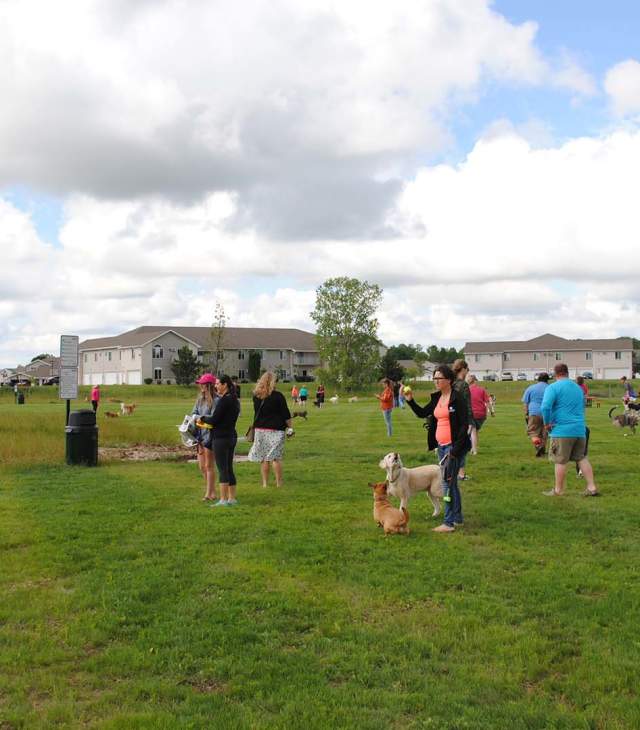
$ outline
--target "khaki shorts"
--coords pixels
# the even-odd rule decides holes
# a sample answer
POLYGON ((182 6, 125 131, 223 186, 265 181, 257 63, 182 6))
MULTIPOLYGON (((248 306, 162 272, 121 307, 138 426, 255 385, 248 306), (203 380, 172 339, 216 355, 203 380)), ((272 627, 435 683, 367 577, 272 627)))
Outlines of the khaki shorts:
POLYGON ((527 423, 527 433, 530 438, 537 437, 543 440, 547 439, 546 438, 546 432, 544 429, 544 425, 543 421, 542 416, 534 415, 529 415, 527 423))
POLYGON ((583 437, 563 437, 559 438, 551 438, 549 452, 549 460, 556 464, 565 464, 571 461, 578 462, 585 458, 586 444, 586 439, 583 437))

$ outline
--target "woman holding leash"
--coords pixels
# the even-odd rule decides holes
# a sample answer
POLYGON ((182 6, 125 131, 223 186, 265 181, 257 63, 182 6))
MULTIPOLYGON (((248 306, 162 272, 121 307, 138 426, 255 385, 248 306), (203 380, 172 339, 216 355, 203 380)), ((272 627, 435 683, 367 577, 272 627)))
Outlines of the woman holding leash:
POLYGON ((202 416, 202 422, 212 427, 212 437, 215 461, 219 476, 221 499, 212 506, 229 506, 237 504, 236 491, 236 480, 233 467, 234 454, 237 442, 236 424, 238 419, 240 407, 232 380, 228 375, 223 375, 216 381, 216 391, 218 399, 212 415, 202 416))
MULTIPOLYGON (((196 438, 198 442, 197 453, 199 467, 205 481, 205 492, 202 502, 217 500, 213 448, 212 429, 204 425, 198 429, 196 438)), ((196 382, 200 387, 200 393, 191 413, 200 417, 212 415, 217 401, 217 396, 214 388, 216 381, 215 376, 210 373, 204 373, 196 382)))
POLYGON ((283 483, 282 463, 286 433, 290 435, 294 432, 291 427, 292 419, 285 397, 275 387, 277 380, 275 374, 271 372, 265 372, 261 377, 255 387, 253 400, 254 410, 254 441, 248 455, 248 459, 253 462, 259 462, 261 466, 262 487, 266 488, 268 484, 269 472, 272 465, 277 487, 281 487, 283 483))
POLYGON ((411 391, 406 391, 404 395, 406 401, 415 414, 421 418, 428 418, 428 450, 436 449, 443 476, 443 490, 445 506, 444 522, 433 530, 439 533, 454 532, 456 527, 463 524, 461 497, 458 485, 458 477, 459 461, 468 448, 468 429, 469 423, 467 406, 462 395, 454 389, 455 375, 452 369, 447 365, 441 365, 435 370, 433 379, 437 390, 431 396, 430 402, 422 408, 415 402, 411 391))

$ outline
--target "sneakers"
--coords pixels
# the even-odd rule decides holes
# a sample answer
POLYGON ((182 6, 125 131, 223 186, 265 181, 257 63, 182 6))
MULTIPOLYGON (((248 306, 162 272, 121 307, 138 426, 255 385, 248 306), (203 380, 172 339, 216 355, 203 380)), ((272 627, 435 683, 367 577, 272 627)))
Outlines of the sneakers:
POLYGON ((555 488, 552 489, 548 491, 543 491, 542 493, 544 496, 553 497, 563 496, 563 493, 560 493, 555 490, 555 488))
POLYGON ((238 503, 237 499, 232 499, 227 501, 227 505, 230 506, 237 505, 238 503))
POLYGON ((443 523, 437 527, 433 528, 432 532, 433 531, 439 533, 448 533, 453 532, 455 531, 455 527, 443 523))
POLYGON ((230 503, 226 500, 221 499, 214 503, 215 504, 211 505, 213 507, 217 507, 226 506, 230 503))

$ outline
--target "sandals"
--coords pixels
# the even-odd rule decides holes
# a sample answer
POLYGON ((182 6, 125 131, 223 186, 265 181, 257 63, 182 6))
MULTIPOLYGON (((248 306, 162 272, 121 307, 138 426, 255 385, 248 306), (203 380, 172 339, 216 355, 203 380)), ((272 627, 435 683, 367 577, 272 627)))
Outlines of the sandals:
POLYGON ((583 492, 582 496, 587 497, 597 497, 601 496, 600 492, 596 491, 591 491, 587 489, 583 492))
POLYGON ((544 496, 553 497, 560 497, 564 495, 564 493, 555 491, 555 488, 550 489, 552 490, 546 491, 541 492, 544 496))

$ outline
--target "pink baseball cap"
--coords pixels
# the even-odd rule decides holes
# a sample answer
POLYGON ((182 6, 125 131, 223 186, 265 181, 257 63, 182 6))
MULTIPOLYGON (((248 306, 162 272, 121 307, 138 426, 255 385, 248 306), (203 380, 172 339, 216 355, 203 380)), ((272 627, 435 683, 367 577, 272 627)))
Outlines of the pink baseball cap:
POLYGON ((215 384, 217 381, 216 377, 210 373, 205 373, 195 382, 198 384, 204 384, 208 383, 215 384))

